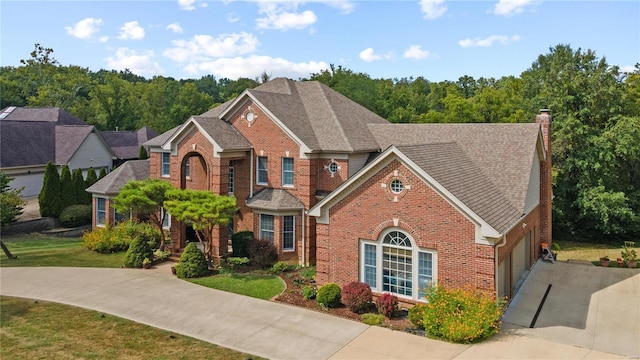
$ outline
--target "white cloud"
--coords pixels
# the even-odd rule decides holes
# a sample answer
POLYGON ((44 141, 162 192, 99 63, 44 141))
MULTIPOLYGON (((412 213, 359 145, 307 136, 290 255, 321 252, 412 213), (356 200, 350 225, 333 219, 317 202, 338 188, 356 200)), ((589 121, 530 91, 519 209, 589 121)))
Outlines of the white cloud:
POLYGON ((190 11, 195 9, 195 5, 194 7, 195 0, 178 0, 178 4, 181 9, 190 11))
POLYGON ((227 15, 227 21, 230 23, 234 23, 240 20, 240 18, 236 13, 232 12, 227 15))
POLYGON ((533 5, 540 1, 532 0, 499 0, 497 4, 495 4, 494 9, 494 15, 509 16, 523 12, 525 7, 533 5))
POLYGON ((430 56, 430 55, 429 51, 423 50, 421 46, 419 45, 411 45, 404 53, 404 58, 409 58, 418 60, 426 58, 430 56))
POLYGON ((620 72, 625 73, 632 73, 637 70, 636 69, 635 66, 631 65, 628 65, 624 66, 620 66, 620 72))
POLYGON ((106 58, 107 67, 110 69, 121 70, 129 69, 133 73, 142 76, 147 76, 162 75, 164 72, 162 68, 157 64, 159 63, 153 61, 154 55, 153 51, 144 51, 140 52, 127 48, 118 48, 115 53, 115 56, 106 58))
POLYGON ((258 40, 254 35, 244 32, 233 34, 223 34, 215 38, 209 35, 196 35, 190 40, 176 40, 172 41, 173 47, 163 52, 164 56, 178 62, 184 62, 188 60, 205 61, 215 58, 228 57, 252 53, 257 49, 258 40))
POLYGON ((120 29, 120 33, 118 38, 124 40, 139 40, 145 38, 145 32, 143 28, 139 24, 137 21, 132 21, 124 24, 120 29))
POLYGON ((183 33, 183 29, 180 25, 179 23, 174 23, 167 25, 166 29, 170 30, 175 33, 181 34, 183 33))
POLYGON ((257 78, 264 72, 274 77, 285 77, 294 78, 307 77, 312 73, 316 73, 329 68, 328 63, 312 61, 304 63, 294 63, 281 58, 275 58, 268 56, 260 56, 252 55, 248 57, 221 58, 213 61, 208 61, 196 63, 191 63, 183 69, 192 76, 202 74, 212 74, 220 78, 225 78, 236 79, 240 77, 257 78))
POLYGON ((443 15, 447 11, 447 7, 448 6, 444 5, 444 0, 420 0, 420 6, 423 13, 423 17, 426 19, 435 19, 443 15))
POLYGON ((258 3, 258 13, 264 16, 256 19, 257 28, 262 29, 275 29, 279 30, 298 29, 303 29, 313 24, 317 21, 317 17, 314 12, 308 10, 301 12, 296 11, 299 3, 291 2, 266 1, 258 3))
POLYGON ((362 60, 366 62, 371 62, 382 59, 382 56, 375 54, 373 48, 369 48, 362 50, 359 54, 359 58, 362 60))
POLYGON ((91 38, 93 34, 97 33, 99 31, 99 27, 102 23, 102 19, 96 18, 86 18, 71 26, 65 28, 68 34, 75 37, 82 39, 86 39, 91 38))
POLYGON ((464 48, 471 47, 491 47, 495 42, 499 42, 503 45, 507 45, 513 42, 521 40, 519 35, 510 36, 512 37, 502 35, 492 35, 484 39, 480 38, 471 39, 469 38, 465 39, 458 42, 459 45, 464 48))
POLYGON ((99 42, 100 42, 104 43, 108 41, 109 37, 107 36, 103 36, 99 38, 99 42))

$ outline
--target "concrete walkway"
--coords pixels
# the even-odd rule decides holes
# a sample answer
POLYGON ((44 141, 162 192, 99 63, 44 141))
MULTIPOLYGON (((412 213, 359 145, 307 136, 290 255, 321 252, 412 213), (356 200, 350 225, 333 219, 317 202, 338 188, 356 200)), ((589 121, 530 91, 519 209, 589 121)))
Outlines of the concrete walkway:
POLYGON ((483 343, 475 345, 457 345, 378 327, 372 327, 359 323, 304 309, 215 290, 189 283, 178 279, 170 273, 170 264, 162 264, 153 271, 133 269, 69 268, 0 268, 0 295, 46 300, 95 310, 192 337, 232 349, 272 359, 512 359, 535 359, 581 359, 626 358, 593 350, 554 342, 545 339, 518 335, 510 329, 483 343))

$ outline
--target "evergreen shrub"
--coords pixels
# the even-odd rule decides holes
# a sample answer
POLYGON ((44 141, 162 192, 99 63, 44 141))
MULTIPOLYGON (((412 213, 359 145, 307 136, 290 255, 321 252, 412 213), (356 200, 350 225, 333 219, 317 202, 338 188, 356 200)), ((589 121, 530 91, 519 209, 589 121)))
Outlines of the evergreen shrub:
POLYGON ((145 258, 149 259, 153 259, 153 251, 147 242, 141 237, 135 237, 132 241, 126 254, 124 260, 124 266, 130 268, 141 268, 145 258))
POLYGON ((72 228, 81 226, 91 224, 92 216, 92 209, 90 205, 72 205, 65 208, 61 213, 59 218, 61 226, 68 228, 72 228))
POLYGON ((316 287, 311 285, 307 285, 301 288, 302 292, 303 298, 307 300, 314 299, 316 298, 317 292, 316 287))
POLYGON ((180 279, 202 277, 209 274, 208 262, 204 254, 198 248, 195 243, 191 242, 186 247, 180 258, 179 263, 175 266, 176 270, 176 274, 180 279))
POLYGON ((253 232, 249 231, 244 231, 240 232, 232 234, 232 245, 233 253, 234 257, 249 257, 248 247, 250 243, 254 238, 253 232))
POLYGON ((316 302, 325 308, 334 308, 339 306, 341 302, 341 290, 339 286, 335 283, 329 283, 320 287, 317 292, 316 297, 316 302))

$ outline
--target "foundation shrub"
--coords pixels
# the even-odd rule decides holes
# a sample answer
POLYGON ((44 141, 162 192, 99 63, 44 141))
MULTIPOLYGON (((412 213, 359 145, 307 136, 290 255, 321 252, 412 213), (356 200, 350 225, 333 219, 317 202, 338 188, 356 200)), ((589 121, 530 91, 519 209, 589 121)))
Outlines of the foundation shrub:
POLYGON ((270 272, 274 274, 279 274, 285 272, 295 270, 296 266, 282 261, 278 261, 271 267, 270 272))
POLYGON ((235 273, 235 272, 238 267, 245 266, 250 264, 250 259, 246 257, 230 257, 225 259, 221 259, 219 267, 218 266, 219 273, 224 274, 231 274, 235 273))
POLYGON ((306 267, 300 270, 300 276, 310 281, 315 279, 316 273, 316 267, 314 266, 309 266, 311 267, 306 267))
POLYGON ((232 234, 232 241, 233 257, 249 257, 249 252, 248 250, 250 242, 254 239, 254 234, 250 231, 244 231, 240 232, 232 234))
POLYGON ((318 304, 325 308, 334 308, 339 306, 341 302, 341 290, 339 286, 335 283, 329 283, 320 287, 317 292, 316 296, 316 300, 318 304))
POLYGON ((311 285, 307 285, 302 287, 302 294, 304 299, 306 300, 315 299, 316 297, 317 291, 315 287, 311 285))
POLYGON ((132 241, 126 254, 124 260, 124 266, 131 268, 138 268, 142 267, 143 262, 145 259, 149 259, 153 258, 153 251, 147 242, 141 237, 136 237, 132 241))
POLYGON ((152 249, 156 249, 160 238, 160 232, 148 223, 130 220, 119 223, 115 228, 110 226, 104 227, 98 227, 82 235, 83 246, 90 250, 102 253, 110 253, 128 250, 130 242, 135 238, 139 237, 149 244, 152 249))
POLYGON ((425 311, 427 310, 427 306, 428 305, 420 303, 422 304, 417 304, 412 307, 408 312, 408 318, 411 323, 416 327, 420 329, 424 329, 423 320, 425 311))
POLYGON ((368 284, 361 282, 350 282, 345 285, 342 290, 342 303, 355 313, 361 313, 367 310, 373 299, 371 290, 368 284))
POLYGON ((182 279, 202 277, 209 274, 208 262, 204 254, 197 247, 195 242, 190 242, 185 248, 178 262, 175 267, 177 277, 182 279))
POLYGON ((398 300, 397 296, 389 293, 384 293, 376 299, 376 308, 380 314, 384 315, 388 318, 392 318, 398 310, 398 300))
POLYGON ((248 248, 249 256, 251 263, 255 266, 262 268, 269 267, 273 265, 277 260, 278 255, 275 246, 271 242, 267 240, 263 240, 253 239, 249 244, 248 248))
POLYGON ((423 323, 427 336, 457 343, 474 343, 485 339, 498 332, 501 324, 501 319, 505 309, 503 300, 496 301, 495 294, 471 288, 448 288, 438 285, 427 291, 428 303, 424 312, 423 323))
POLYGON ((384 316, 379 314, 367 313, 361 315, 361 321, 365 324, 372 326, 378 326, 383 324, 384 322, 384 316))
POLYGON ((91 224, 92 216, 92 212, 91 205, 73 205, 65 208, 61 213, 59 218, 61 226, 68 228, 72 228, 81 226, 91 224))

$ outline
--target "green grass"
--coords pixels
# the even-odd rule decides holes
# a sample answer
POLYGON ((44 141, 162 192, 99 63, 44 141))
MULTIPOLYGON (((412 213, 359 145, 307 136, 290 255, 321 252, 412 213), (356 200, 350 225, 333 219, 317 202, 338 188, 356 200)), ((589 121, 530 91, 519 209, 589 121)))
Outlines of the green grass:
MULTIPOLYGON (((561 249, 557 255, 557 260, 561 261, 572 260, 583 260, 592 262, 599 266, 599 259, 605 256, 609 256, 610 260, 610 267, 617 267, 616 259, 621 256, 622 247, 625 243, 621 241, 619 245, 571 241, 557 240, 553 240, 560 245, 561 249)), ((640 252, 640 248, 638 248, 636 243, 635 251, 640 252)))
POLYGON ((258 273, 243 273, 241 274, 221 274, 207 277, 188 279, 191 282, 200 285, 220 290, 248 296, 261 299, 268 300, 284 291, 285 285, 281 279, 277 276, 258 273))
POLYGON ((85 267, 120 268, 123 264, 123 260, 125 252, 110 254, 101 254, 94 252, 82 247, 82 240, 79 238, 70 238, 54 237, 37 234, 24 235, 9 237, 3 237, 2 240, 13 255, 19 258, 12 260, 7 258, 4 253, 0 253, 0 267, 31 267, 36 266, 85 267))
POLYGON ((53 303, 6 297, 0 297, 0 345, 0 358, 4 360, 23 359, 185 359, 260 359, 256 357, 168 331, 140 324, 124 319, 94 311, 53 303))

